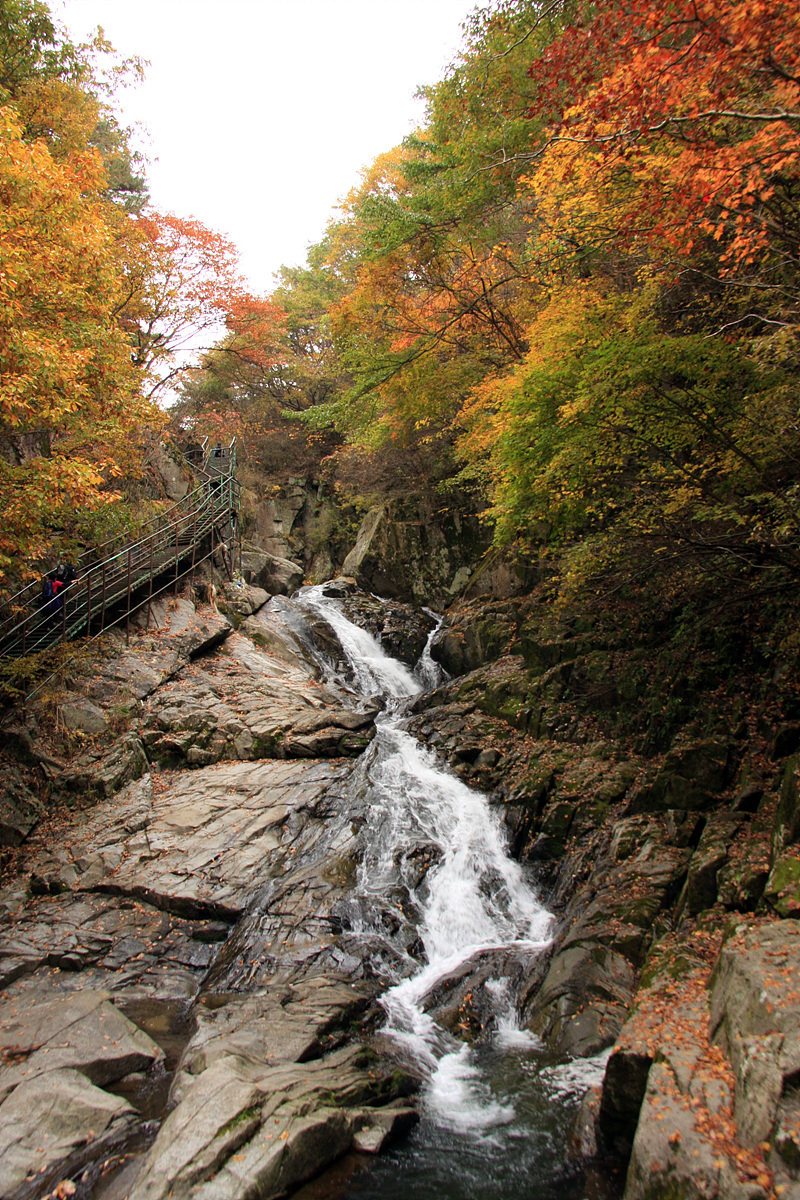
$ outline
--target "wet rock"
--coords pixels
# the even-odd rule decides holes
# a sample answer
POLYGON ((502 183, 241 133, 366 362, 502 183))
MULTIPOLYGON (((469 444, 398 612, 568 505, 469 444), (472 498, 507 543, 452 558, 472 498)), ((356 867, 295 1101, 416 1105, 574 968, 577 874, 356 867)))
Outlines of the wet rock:
POLYGON ((588 1089, 582 1099, 574 1124, 569 1143, 569 1154, 571 1158, 584 1159, 593 1159, 598 1157, 597 1126, 602 1090, 599 1084, 588 1089))
POLYGON ((251 760, 270 757, 337 757, 361 753, 372 737, 376 708, 364 709, 343 706, 345 695, 317 685, 306 669, 289 665, 256 648, 244 638, 236 634, 228 641, 224 654, 161 689, 149 704, 141 735, 151 758, 166 766, 189 764, 203 767, 223 759, 251 760))
POLYGON ((328 598, 343 599, 347 597, 359 589, 355 580, 351 577, 342 576, 332 581, 327 582, 322 586, 323 595, 328 598))
POLYGON ((490 954, 482 953, 461 963, 456 970, 442 977, 432 989, 421 1000, 423 1009, 456 1037, 469 1043, 479 1042, 497 1030, 497 992, 503 989, 510 998, 522 974, 523 964, 526 956, 512 950, 503 949, 490 954))
POLYGON ((78 795, 81 801, 91 803, 102 797, 108 797, 121 790, 128 783, 142 778, 149 769, 148 759, 141 741, 135 734, 125 734, 114 748, 105 752, 90 752, 74 761, 72 766, 58 777, 58 785, 67 792, 78 795))
POLYGON ((127 836, 120 846, 122 857, 109 882, 116 889, 138 896, 179 915, 229 917, 240 914, 263 879, 264 864, 281 842, 283 826, 298 808, 310 809, 323 798, 332 782, 341 777, 343 769, 319 763, 270 762, 227 763, 198 772, 179 773, 168 788, 155 797, 151 816, 145 829, 127 836))
POLYGON ((455 624, 443 626, 431 640, 431 655, 451 675, 458 676, 466 674, 502 656, 516 632, 516 623, 511 613, 501 611, 491 612, 482 611, 478 614, 462 613, 455 624))
POLYGON ((72 994, 59 1000, 30 1005, 20 1011, 13 1000, 5 1000, 0 1007, 0 1042, 4 1064, 0 1072, 0 1096, 7 1097, 21 1084, 62 1068, 75 1069, 97 1086, 104 1086, 130 1073, 147 1067, 162 1056, 159 1047, 110 1003, 110 993, 88 991, 72 994))
MULTIPOLYGON (((230 927, 220 922, 190 923, 140 902, 101 893, 62 892, 58 895, 24 896, 6 902, 14 936, 6 936, 0 948, 0 985, 15 1004, 30 1004, 32 998, 50 1001, 74 991, 111 991, 118 1005, 151 998, 178 1004, 194 998, 210 962, 215 941, 224 940, 230 927)), ((108 870, 113 871, 114 860, 109 857, 108 870)))
POLYGON ((409 666, 414 666, 422 654, 429 634, 436 624, 435 619, 428 613, 398 601, 383 601, 356 591, 351 590, 345 593, 342 610, 353 623, 366 630, 378 640, 385 652, 409 666))
POLYGON ((49 1194, 50 1187, 63 1178, 65 1171, 76 1172, 85 1162, 104 1158, 136 1124, 136 1112, 126 1101, 95 1086, 77 1070, 57 1069, 35 1079, 22 1081, 0 1106, 0 1193, 9 1200, 23 1193, 35 1177, 37 1185, 36 1195, 49 1194))
POLYGON ((607 1065, 597 1112, 597 1131, 603 1150, 625 1162, 630 1158, 639 1118, 647 1087, 649 1073, 653 1062, 652 1054, 637 1046, 628 1046, 623 1042, 611 1055, 607 1065))
POLYGON ((579 1057, 591 1056, 612 1044, 623 1024, 634 993, 636 973, 630 962, 619 953, 603 945, 583 943, 563 949, 555 955, 527 1022, 530 1028, 560 1052, 579 1057))
POLYGON ((276 989, 253 994, 205 993, 196 1009, 196 1029, 184 1050, 172 1088, 172 1100, 180 1100, 200 1074, 222 1058, 231 1057, 270 1068, 280 1063, 304 1063, 318 1058, 337 1045, 335 1033, 351 1025, 364 1011, 373 991, 323 977, 315 977, 295 984, 284 984, 276 989))
POLYGON ((551 953, 547 976, 542 980, 537 966, 520 993, 526 1024, 557 1049, 579 1055, 593 1054, 613 1043, 626 1018, 658 915, 674 902, 683 884, 690 851, 669 844, 664 823, 656 817, 633 817, 621 822, 608 848, 599 853, 579 844, 564 866, 569 898, 551 953), (567 867, 571 861, 576 866, 587 856, 585 881, 576 886, 567 867))
POLYGON ((363 1110, 355 1116, 356 1129, 352 1142, 352 1150, 360 1153, 377 1154, 382 1152, 392 1140, 405 1133, 419 1121, 419 1115, 416 1109, 398 1103, 389 1105, 381 1109, 363 1110))
POLYGON ((300 641, 275 617, 274 601, 240 623, 239 632, 250 640, 255 646, 314 677, 319 677, 320 673, 319 669, 308 662, 306 653, 300 641))
POLYGON ((321 1059, 301 1065, 286 1063, 272 1068, 230 1056, 218 1059, 196 1079, 181 1102, 165 1120, 130 1196, 130 1200, 159 1200, 201 1197, 205 1200, 238 1200, 256 1194, 266 1200, 283 1195, 314 1175, 349 1149, 358 1130, 364 1127, 363 1105, 373 1102, 382 1105, 397 1095, 397 1080, 375 1069, 375 1060, 357 1047, 335 1052, 321 1059))

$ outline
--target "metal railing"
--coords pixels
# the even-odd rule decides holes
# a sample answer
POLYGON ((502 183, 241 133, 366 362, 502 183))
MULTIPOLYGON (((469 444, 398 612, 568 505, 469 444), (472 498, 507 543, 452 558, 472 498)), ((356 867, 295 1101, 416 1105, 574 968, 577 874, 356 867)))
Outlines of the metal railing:
POLYGON ((129 638, 131 613, 173 584, 176 592, 179 578, 193 575, 194 568, 222 546, 223 560, 230 577, 234 573, 236 545, 239 539, 239 484, 235 477, 236 463, 235 438, 225 450, 224 456, 208 450, 206 440, 202 461, 193 468, 199 481, 196 487, 165 512, 145 523, 140 538, 108 555, 101 555, 109 542, 77 561, 77 578, 51 599, 42 600, 42 581, 35 581, 0 605, 0 658, 20 658, 40 651, 77 636, 89 637, 124 619, 129 638))

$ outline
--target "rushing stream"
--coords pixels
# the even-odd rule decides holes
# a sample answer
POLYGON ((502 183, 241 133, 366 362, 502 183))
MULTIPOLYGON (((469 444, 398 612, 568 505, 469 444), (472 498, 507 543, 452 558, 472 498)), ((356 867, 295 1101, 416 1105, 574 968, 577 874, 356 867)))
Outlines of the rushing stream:
POLYGON ((413 672, 384 652, 372 636, 346 619, 337 601, 325 597, 321 588, 306 588, 296 601, 302 613, 324 620, 334 632, 345 659, 344 667, 316 651, 320 663, 368 702, 383 704, 375 739, 363 757, 353 785, 367 805, 356 886, 343 921, 351 947, 367 949, 387 985, 382 1001, 386 1016, 385 1033, 424 1082, 421 1123, 410 1137, 368 1170, 335 1187, 332 1179, 304 1190, 308 1197, 346 1196, 352 1200, 514 1200, 535 1195, 540 1200, 599 1198, 614 1194, 606 1180, 586 1178, 566 1162, 567 1127, 584 1090, 602 1076, 602 1062, 558 1063, 517 1022, 513 981, 522 963, 547 945, 551 919, 517 863, 508 857, 501 822, 484 797, 450 774, 401 726, 408 700, 436 682, 436 667, 427 650, 413 672), (481 988, 488 1034, 473 1048, 435 1020, 430 1011, 445 989, 467 978, 481 988))

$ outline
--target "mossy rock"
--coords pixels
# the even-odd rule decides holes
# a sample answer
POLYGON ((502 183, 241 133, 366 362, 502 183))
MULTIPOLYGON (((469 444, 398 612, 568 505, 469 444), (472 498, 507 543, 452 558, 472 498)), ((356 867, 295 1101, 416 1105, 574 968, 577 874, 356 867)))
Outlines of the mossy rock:
POLYGON ((524 808, 535 815, 540 813, 551 790, 555 781, 555 772, 548 766, 538 764, 524 773, 519 777, 509 799, 514 804, 524 808))
POLYGON ((776 812, 773 839, 773 853, 777 856, 787 847, 800 841, 800 760, 800 756, 795 756, 789 760, 784 771, 779 804, 776 812))
POLYGON ((563 801, 557 801, 549 806, 545 813, 541 828, 543 834, 563 843, 568 834, 576 812, 576 804, 563 801))
POLYGON ((800 856, 793 854, 785 854, 774 864, 764 891, 764 898, 771 908, 782 918, 800 918, 800 856))

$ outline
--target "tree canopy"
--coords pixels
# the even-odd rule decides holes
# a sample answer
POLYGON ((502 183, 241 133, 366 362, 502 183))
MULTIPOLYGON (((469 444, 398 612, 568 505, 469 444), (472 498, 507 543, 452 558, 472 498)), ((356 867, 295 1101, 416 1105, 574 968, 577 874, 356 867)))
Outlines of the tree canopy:
POLYGON ((228 241, 194 221, 151 210, 137 158, 114 111, 114 89, 119 80, 141 71, 140 63, 119 63, 100 31, 90 44, 78 47, 57 24, 43 0, 5 0, 0 7, 0 502, 4 515, 0 541, 0 576, 21 574, 43 556, 64 553, 76 536, 92 539, 92 512, 98 532, 120 503, 119 480, 141 474, 143 441, 164 427, 165 415, 154 401, 188 366, 185 349, 205 335, 210 344, 225 323, 249 328, 252 347, 255 311, 261 311, 260 337, 251 357, 261 363, 266 326, 279 320, 274 302, 249 297, 239 276, 235 249, 228 241))

